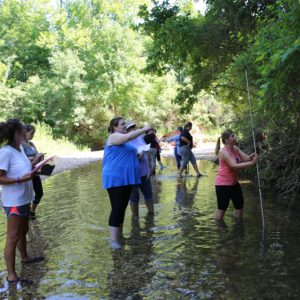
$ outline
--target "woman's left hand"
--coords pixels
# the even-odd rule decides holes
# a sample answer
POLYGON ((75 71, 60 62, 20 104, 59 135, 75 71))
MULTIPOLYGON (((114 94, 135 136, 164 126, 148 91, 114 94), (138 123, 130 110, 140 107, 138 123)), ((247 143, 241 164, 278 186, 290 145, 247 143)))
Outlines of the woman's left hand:
POLYGON ((37 163, 38 163, 44 159, 44 154, 42 153, 38 153, 31 162, 33 168, 37 163))
POLYGON ((36 156, 36 157, 38 161, 39 162, 43 160, 44 160, 44 154, 42 153, 38 153, 36 156))

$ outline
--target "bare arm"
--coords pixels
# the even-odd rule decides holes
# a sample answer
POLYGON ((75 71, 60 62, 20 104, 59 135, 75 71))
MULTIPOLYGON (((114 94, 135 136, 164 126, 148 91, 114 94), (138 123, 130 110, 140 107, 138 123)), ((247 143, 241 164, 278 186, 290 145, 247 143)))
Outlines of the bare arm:
POLYGON ((22 177, 15 178, 11 178, 6 176, 6 171, 2 170, 0 170, 0 184, 2 185, 6 185, 20 183, 28 181, 33 179, 32 178, 36 175, 36 173, 32 174, 31 173, 23 175, 22 177))
POLYGON ((148 131, 151 127, 150 125, 145 125, 144 128, 130 132, 125 134, 119 133, 116 132, 111 134, 108 138, 108 146, 115 145, 121 145, 135 138, 144 132, 148 131))
POLYGON ((224 160, 230 168, 237 170, 246 168, 252 166, 253 166, 256 164, 257 158, 255 157, 254 156, 252 160, 240 163, 237 163, 234 158, 231 157, 229 153, 225 151, 221 151, 219 155, 221 160, 224 160))
POLYGON ((216 157, 219 153, 220 149, 220 139, 222 138, 218 137, 216 144, 215 151, 215 152, 216 157))
POLYGON ((251 161, 253 159, 254 155, 255 154, 248 155, 242 151, 239 147, 235 146, 234 145, 234 149, 237 151, 241 158, 244 162, 251 161))

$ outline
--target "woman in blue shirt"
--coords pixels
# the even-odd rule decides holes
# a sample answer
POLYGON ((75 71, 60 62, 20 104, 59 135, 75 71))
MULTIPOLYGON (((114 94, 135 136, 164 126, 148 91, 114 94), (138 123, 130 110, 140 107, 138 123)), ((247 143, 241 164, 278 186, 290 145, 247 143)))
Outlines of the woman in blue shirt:
POLYGON ((177 134, 173 136, 166 139, 166 141, 170 143, 171 142, 175 142, 174 152, 175 160, 176 158, 177 169, 179 170, 181 164, 182 158, 179 154, 180 137, 181 133, 182 133, 183 129, 182 127, 178 127, 177 130, 177 134))
POLYGON ((110 244, 113 249, 119 249, 121 246, 118 241, 118 236, 122 236, 123 224, 126 210, 132 190, 133 185, 140 184, 140 176, 139 165, 136 147, 129 143, 128 142, 143 133, 149 130, 151 126, 147 124, 144 128, 131 132, 127 133, 125 120, 121 117, 117 117, 111 120, 110 125, 108 129, 110 133, 107 140, 104 151, 103 166, 102 176, 103 186, 108 192, 111 204, 111 213, 109 217, 109 225, 111 237, 110 244))

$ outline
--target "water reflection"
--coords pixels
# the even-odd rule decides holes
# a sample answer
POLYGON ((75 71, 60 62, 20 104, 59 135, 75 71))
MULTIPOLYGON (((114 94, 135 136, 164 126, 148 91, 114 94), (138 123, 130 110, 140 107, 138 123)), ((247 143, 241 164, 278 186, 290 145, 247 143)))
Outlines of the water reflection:
POLYGON ((112 251, 113 264, 113 268, 108 275, 110 291, 110 295, 112 299, 124 299, 129 295, 135 299, 142 299, 147 293, 147 287, 155 273, 152 269, 151 265, 152 261, 153 247, 152 239, 153 233, 152 229, 154 225, 154 221, 153 216, 147 215, 144 220, 132 219, 132 229, 129 237, 123 243, 127 245, 126 250, 116 251, 112 251), (144 221, 142 228, 140 223, 144 221), (131 280, 128 280, 130 275, 131 280))
MULTIPOLYGON (((216 226, 214 219, 216 200, 214 187, 215 167, 212 163, 201 162, 200 169, 208 175, 199 179, 194 176, 189 176, 177 181, 175 164, 171 160, 166 163, 168 167, 151 179, 154 191, 155 213, 153 217, 147 216, 147 209, 141 204, 139 221, 133 221, 128 209, 124 224, 124 250, 111 252, 108 244, 109 238, 107 223, 110 205, 106 192, 101 189, 101 164, 97 163, 69 172, 49 178, 45 183, 45 196, 39 207, 38 219, 32 222, 29 237, 29 254, 44 254, 47 260, 42 263, 30 266, 22 266, 18 261, 17 270, 23 275, 34 280, 34 286, 7 289, 4 259, 0 259, 0 299, 186 299, 255 299, 298 298, 300 291, 298 280, 300 273, 300 238, 298 232, 300 221, 300 212, 295 211, 287 217, 291 222, 286 222, 285 210, 272 199, 265 198, 266 229, 262 231, 260 219, 259 203, 257 195, 250 184, 243 183, 245 201, 244 222, 240 224, 236 223, 231 215, 232 207, 230 207, 223 226, 216 226)), ((3 250, 6 228, 4 215, 0 220, 0 244, 3 250)))

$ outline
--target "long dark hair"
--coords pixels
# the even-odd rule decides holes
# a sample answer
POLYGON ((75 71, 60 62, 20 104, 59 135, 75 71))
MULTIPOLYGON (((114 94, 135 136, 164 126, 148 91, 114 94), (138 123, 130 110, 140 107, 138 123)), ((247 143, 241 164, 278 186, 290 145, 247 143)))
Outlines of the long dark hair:
POLYGON ((5 142, 10 145, 14 144, 15 140, 15 133, 24 130, 24 126, 22 122, 18 119, 9 119, 5 122, 1 122, 0 125, 0 144, 2 144, 5 142))
POLYGON ((110 122, 108 129, 109 134, 110 133, 114 133, 114 127, 118 126, 120 120, 125 119, 122 117, 117 117, 113 118, 110 122))

